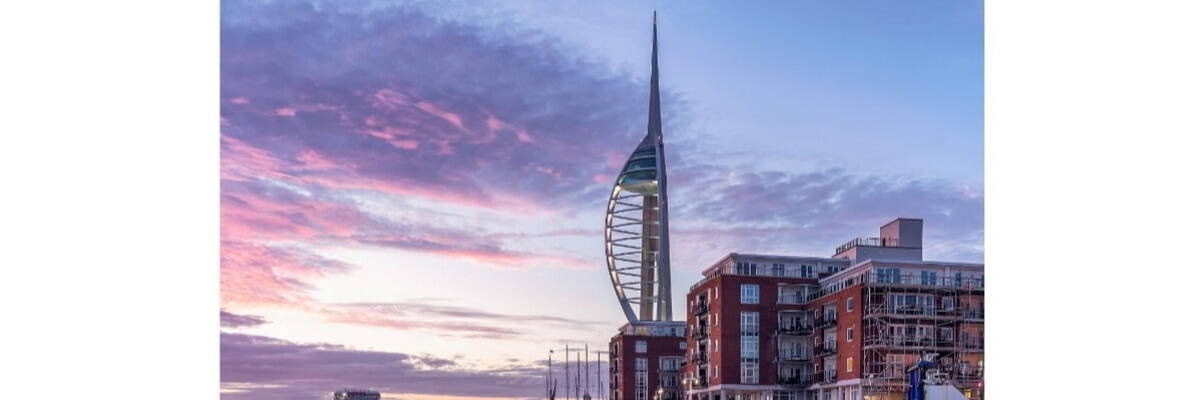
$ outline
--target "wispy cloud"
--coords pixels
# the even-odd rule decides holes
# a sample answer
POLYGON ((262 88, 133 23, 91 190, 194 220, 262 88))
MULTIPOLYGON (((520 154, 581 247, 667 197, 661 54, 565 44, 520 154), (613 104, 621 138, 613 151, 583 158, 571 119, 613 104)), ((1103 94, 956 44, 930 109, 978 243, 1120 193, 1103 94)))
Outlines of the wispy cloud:
POLYGON ((404 302, 384 302, 325 304, 327 314, 331 321, 402 330, 419 330, 440 336, 447 336, 494 339, 539 339, 537 334, 551 328, 585 331, 606 325, 606 321, 593 321, 545 315, 529 315, 498 313, 475 308, 449 305, 429 300, 411 300, 404 302))
POLYGON ((360 350, 333 344, 303 344, 262 336, 221 333, 221 365, 222 399, 326 399, 336 390, 345 387, 370 387, 384 392, 487 397, 539 397, 544 372, 534 366, 532 361, 524 365, 488 370, 470 369, 459 365, 455 360, 422 355, 360 350))
POLYGON ((253 315, 242 315, 220 310, 220 319, 221 327, 226 328, 237 328, 258 326, 268 322, 264 317, 253 315))
POLYGON ((674 198, 673 205, 679 222, 673 235, 687 237, 685 254, 703 254, 709 262, 717 257, 710 248, 723 252, 771 252, 789 254, 831 255, 834 246, 854 237, 873 234, 872 230, 896 217, 916 217, 925 219, 926 258, 982 262, 983 196, 972 189, 937 180, 856 175, 840 169, 801 172, 765 171, 740 166, 694 165, 680 170, 690 181, 674 198))

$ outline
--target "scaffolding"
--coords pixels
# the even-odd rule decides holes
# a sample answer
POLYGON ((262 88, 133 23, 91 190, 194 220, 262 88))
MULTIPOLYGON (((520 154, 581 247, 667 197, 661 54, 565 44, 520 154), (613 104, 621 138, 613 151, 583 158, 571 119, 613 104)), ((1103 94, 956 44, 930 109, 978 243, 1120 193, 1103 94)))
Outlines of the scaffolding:
POLYGON ((863 287, 863 397, 872 400, 904 399, 908 386, 906 369, 927 355, 935 354, 951 383, 971 399, 983 399, 983 304, 984 291, 982 279, 954 277, 937 278, 912 274, 865 274, 860 277, 863 287))

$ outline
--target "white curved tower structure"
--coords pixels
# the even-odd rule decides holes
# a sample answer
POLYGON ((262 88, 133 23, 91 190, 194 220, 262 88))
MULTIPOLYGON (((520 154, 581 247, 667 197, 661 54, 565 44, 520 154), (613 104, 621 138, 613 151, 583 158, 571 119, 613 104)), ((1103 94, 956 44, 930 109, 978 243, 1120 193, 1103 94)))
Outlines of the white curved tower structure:
POLYGON ((648 129, 646 135, 630 156, 617 177, 608 202, 605 224, 605 247, 608 272, 618 299, 629 321, 672 321, 671 304, 669 232, 666 169, 659 99, 657 55, 657 29, 655 16, 653 32, 648 129))

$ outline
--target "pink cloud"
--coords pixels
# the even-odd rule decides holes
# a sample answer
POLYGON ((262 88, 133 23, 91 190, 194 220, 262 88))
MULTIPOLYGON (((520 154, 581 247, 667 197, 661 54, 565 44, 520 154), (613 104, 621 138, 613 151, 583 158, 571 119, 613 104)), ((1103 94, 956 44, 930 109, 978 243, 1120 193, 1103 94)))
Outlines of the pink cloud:
POLYGON ((308 293, 310 288, 303 280, 333 273, 343 273, 353 268, 350 264, 322 257, 297 248, 275 247, 238 241, 222 240, 220 257, 221 261, 220 277, 222 305, 269 305, 306 308, 311 299, 308 293))
POLYGON ((461 129, 466 129, 461 118, 457 115, 451 112, 424 101, 416 103, 416 107, 430 114, 438 117, 461 129))

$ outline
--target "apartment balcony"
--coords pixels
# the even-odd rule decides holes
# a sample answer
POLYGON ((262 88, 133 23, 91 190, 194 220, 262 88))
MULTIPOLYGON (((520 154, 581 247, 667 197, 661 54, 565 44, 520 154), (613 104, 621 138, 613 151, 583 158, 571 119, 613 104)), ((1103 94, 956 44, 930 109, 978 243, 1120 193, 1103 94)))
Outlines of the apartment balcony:
POLYGON ((815 325, 817 329, 821 329, 837 325, 837 318, 835 314, 829 314, 831 315, 818 316, 815 320, 815 325))
POLYGON ((807 362, 812 360, 811 354, 804 352, 780 352, 777 356, 777 362, 807 362))
POLYGON ((947 339, 935 339, 932 337, 928 337, 904 335, 886 335, 882 336, 868 335, 863 342, 865 346, 907 347, 934 348, 951 348, 955 346, 953 340, 947 339))
POLYGON ((777 303, 780 304, 791 304, 793 305, 804 304, 814 297, 811 295, 807 295, 796 293, 791 294, 784 294, 779 296, 777 303))
POLYGON ((800 336, 812 335, 814 331, 814 327, 811 325, 791 325, 789 326, 780 326, 776 331, 777 335, 800 336))
POLYGON ((695 355, 689 360, 697 365, 701 365, 706 364, 709 362, 708 355, 706 354, 701 353, 701 354, 695 355))
POLYGON ((699 316, 701 315, 705 315, 710 311, 709 307, 707 303, 703 303, 695 307, 693 315, 699 316))
POLYGON ((898 286, 920 287, 938 290, 954 290, 981 291, 985 288, 983 279, 977 278, 964 278, 940 276, 936 277, 923 277, 919 275, 909 273, 899 274, 873 273, 862 275, 862 282, 866 284, 898 286))
POLYGON ((960 342, 962 346, 965 350, 974 351, 984 351, 984 345, 982 337, 977 339, 964 340, 960 342))
POLYGON ((821 384, 832 384, 837 382, 836 373, 835 371, 827 371, 823 372, 818 372, 813 375, 813 379, 814 383, 821 384))
POLYGON ((964 309, 963 314, 964 318, 970 320, 978 320, 982 321, 984 318, 984 309, 964 309))
POLYGON ((837 354, 837 345, 829 345, 819 344, 814 347, 814 352, 818 357, 822 357, 837 354))
POLYGON ((696 329, 692 332, 692 338, 696 340, 702 340, 706 339, 710 336, 711 332, 711 327, 704 326, 696 329))
POLYGON ((801 388, 809 386, 814 382, 814 375, 803 374, 805 375, 783 376, 778 380, 779 384, 786 387, 801 388))

